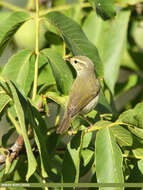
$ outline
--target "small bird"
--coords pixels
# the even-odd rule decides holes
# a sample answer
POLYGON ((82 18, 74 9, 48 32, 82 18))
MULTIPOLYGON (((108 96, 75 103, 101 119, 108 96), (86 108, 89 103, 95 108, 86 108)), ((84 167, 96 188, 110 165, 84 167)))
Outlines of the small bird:
POLYGON ((66 132, 70 126, 71 123, 74 117, 79 113, 85 114, 88 113, 95 108, 99 98, 100 86, 98 79, 96 77, 95 68, 93 63, 88 57, 84 56, 75 56, 67 59, 72 65, 76 71, 77 75, 75 80, 70 91, 69 97, 66 108, 64 114, 63 119, 56 132, 59 134, 62 134, 66 132))

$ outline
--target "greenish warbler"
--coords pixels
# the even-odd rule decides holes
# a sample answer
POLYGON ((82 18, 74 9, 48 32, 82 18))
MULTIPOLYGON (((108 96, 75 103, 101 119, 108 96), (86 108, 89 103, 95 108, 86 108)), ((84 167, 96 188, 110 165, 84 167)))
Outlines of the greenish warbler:
POLYGON ((63 118, 63 119, 56 132, 59 134, 62 134, 67 131, 74 117, 79 113, 85 114, 89 112, 94 109, 97 103, 99 98, 100 86, 98 79, 96 77, 95 68, 93 63, 88 57, 84 56, 77 56, 73 57, 68 59, 68 60, 72 65, 76 71, 77 75, 75 80, 70 91, 68 102, 65 111, 63 118))

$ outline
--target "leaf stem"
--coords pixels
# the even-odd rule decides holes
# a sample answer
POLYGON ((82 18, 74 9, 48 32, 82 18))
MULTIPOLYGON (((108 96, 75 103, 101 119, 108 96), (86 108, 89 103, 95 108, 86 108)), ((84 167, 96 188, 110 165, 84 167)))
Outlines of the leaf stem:
MULTIPOLYGON (((80 140, 81 139, 80 141, 79 152, 79 165, 81 160, 81 153, 83 146, 83 142, 85 134, 84 130, 83 132, 82 130, 81 136, 80 140)), ((80 166, 80 165, 79 166, 78 164, 78 168, 75 178, 75 183, 78 183, 79 181, 79 180, 80 166)))
POLYGON ((143 157, 141 156, 130 155, 123 153, 125 154, 122 154, 123 157, 128 158, 139 159, 143 159, 143 157))
POLYGON ((36 37, 35 52, 36 56, 35 67, 34 82, 33 89, 33 95, 32 100, 36 100, 35 99, 37 92, 38 75, 38 69, 39 55, 39 25, 40 21, 39 16, 39 2, 40 1, 36 0, 36 14, 35 18, 36 28, 36 37))
POLYGON ((1 1, 0 0, 0 5, 13 11, 19 11, 28 12, 26 10, 19 7, 11 4, 7 2, 1 1))
MULTIPOLYGON (((91 132, 105 128, 107 128, 118 125, 123 125, 129 127, 127 126, 135 127, 133 125, 126 123, 118 121, 117 122, 111 123, 108 125, 103 126, 105 125, 92 125, 87 128, 88 129, 83 130, 85 134, 91 132)), ((69 135, 73 135, 77 134, 78 131, 76 130, 72 130, 74 131, 68 131, 67 134, 69 135)))
POLYGON ((66 57, 66 44, 64 40, 63 43, 63 57, 66 57))
POLYGON ((127 125, 127 126, 129 125, 123 122, 114 122, 116 123, 112 123, 108 125, 104 126, 94 126, 94 125, 85 130, 85 134, 86 133, 94 131, 99 130, 103 128, 111 127, 117 125, 127 125))

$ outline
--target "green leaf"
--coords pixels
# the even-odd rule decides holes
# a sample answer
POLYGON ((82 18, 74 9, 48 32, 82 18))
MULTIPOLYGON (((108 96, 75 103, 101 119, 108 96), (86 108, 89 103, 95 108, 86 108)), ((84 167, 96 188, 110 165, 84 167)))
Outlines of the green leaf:
POLYGON ((132 146, 133 142, 133 138, 131 133, 126 129, 121 126, 118 125, 116 126, 111 127, 111 130, 114 136, 117 140, 121 147, 122 146, 132 146))
POLYGON ((121 64, 121 66, 128 68, 134 71, 139 71, 139 68, 135 61, 132 57, 131 53, 126 49, 124 52, 123 58, 121 64))
POLYGON ((112 113, 113 109, 112 111, 112 107, 107 100, 107 99, 104 94, 102 89, 101 88, 100 93, 99 100, 97 106, 96 105, 96 110, 97 110, 99 114, 110 113, 112 113))
POLYGON ((96 12, 95 11, 91 11, 87 16, 84 21, 83 25, 82 29, 83 27, 83 30, 90 41, 95 45, 96 45, 98 40, 98 35, 100 38, 100 33, 102 29, 102 23, 103 25, 102 21, 103 22, 101 18, 97 16, 96 12))
POLYGON ((75 181, 76 176, 78 171, 79 171, 79 151, 70 147, 70 143, 67 148, 68 148, 68 149, 65 154, 64 157, 63 164, 62 175, 62 179, 64 183, 68 182, 67 183, 71 182, 74 183, 75 181))
POLYGON ((54 0, 53 4, 54 6, 58 6, 65 5, 66 4, 66 0, 54 0))
POLYGON ((86 149, 81 151, 81 155, 83 159, 84 168, 88 163, 89 163, 91 159, 94 154, 94 152, 92 150, 86 149))
POLYGON ((75 136, 73 138, 69 144, 68 142, 67 149, 67 150, 64 157, 63 164, 63 169, 62 174, 63 182, 69 182, 78 183, 79 179, 80 160, 81 156, 81 152, 83 140, 83 136, 84 138, 82 131, 75 136))
POLYGON ((143 176, 143 160, 139 160, 138 163, 138 167, 142 174, 143 176))
POLYGON ((88 175, 89 171, 90 173, 92 169, 95 165, 94 166, 95 162, 95 155, 94 151, 92 151, 88 149, 82 149, 81 151, 81 155, 80 170, 80 178, 85 176, 88 175))
POLYGON ((39 71, 38 84, 39 86, 42 85, 46 84, 48 86, 56 85, 56 82, 52 72, 52 70, 50 66, 50 64, 48 64, 47 57, 44 56, 43 55, 41 56, 45 57, 46 61, 45 64, 40 67, 39 71))
POLYGON ((12 38, 12 37, 17 30, 29 17, 30 16, 26 13, 22 12, 14 12, 0 23, 0 56, 7 45, 8 43, 12 38))
POLYGON ((109 1, 105 0, 89 0, 89 1, 93 7, 94 9, 96 6, 96 11, 98 15, 102 17, 104 20, 114 18, 115 14, 116 16, 115 8, 113 0, 107 0, 109 1))
POLYGON ((20 124, 21 130, 24 140, 27 154, 28 160, 28 170, 26 175, 26 179, 27 181, 34 172, 35 172, 37 165, 36 160, 33 154, 31 146, 29 141, 27 132, 26 128, 25 119, 25 113, 22 106, 23 105, 27 104, 24 102, 24 98, 20 92, 18 90, 14 84, 8 81, 7 83, 11 91, 13 100, 14 102, 14 104, 18 119, 20 124))
POLYGON ((139 103, 134 107, 136 108, 132 109, 131 109, 122 113, 119 117, 118 121, 121 121, 129 125, 130 126, 131 124, 131 127, 138 127, 143 129, 143 116, 142 118, 143 112, 143 102, 139 103))
POLYGON ((42 125, 42 122, 41 124, 40 122, 38 127, 36 123, 36 118, 34 114, 35 110, 30 103, 29 101, 28 105, 29 121, 32 127, 32 129, 34 133, 35 140, 37 145, 40 156, 41 166, 41 172, 43 177, 47 177, 48 175, 46 171, 47 168, 49 168, 49 163, 50 165, 49 158, 49 157, 46 146, 45 141, 44 135, 42 134, 40 129, 40 125, 42 125))
POLYGON ((10 159, 9 156, 7 156, 5 162, 5 174, 7 175, 10 169, 11 165, 10 159))
POLYGON ((138 76, 135 74, 131 74, 133 75, 130 75, 127 82, 117 84, 115 88, 115 91, 117 95, 116 94, 116 98, 122 94, 128 91, 137 85, 138 81, 138 76))
POLYGON ((56 150, 57 146, 56 146, 58 143, 59 137, 58 133, 57 135, 55 131, 54 133, 52 133, 46 137, 46 141, 48 146, 47 145, 47 150, 49 155, 52 156, 56 153, 56 150))
POLYGON ((5 173, 5 168, 4 168, 0 170, 0 180, 1 182, 5 173))
MULTIPOLYGON (((93 151, 88 150, 84 152, 84 149, 88 147, 90 142, 92 138, 92 133, 89 133, 85 134, 85 133, 80 131, 77 135, 75 135, 67 146, 67 150, 64 157, 63 166, 63 170, 62 174, 63 182, 72 182, 77 183, 79 180, 81 155, 83 159, 85 165, 83 166, 86 167, 87 165, 86 171, 81 171, 81 173, 85 172, 86 173, 88 169, 90 169, 92 165, 92 163, 88 166, 94 153, 93 152, 93 151)), ((82 170, 84 169, 83 167, 82 170)))
POLYGON ((137 120, 135 118, 136 115, 133 110, 129 109, 131 110, 128 110, 122 113, 121 114, 119 117, 118 121, 121 121, 130 125, 132 125, 137 126, 138 124, 137 120))
POLYGON ((22 50, 16 54, 10 58, 10 59, 3 69, 2 76, 7 79, 11 80, 16 83, 19 84, 25 93, 27 95, 29 91, 30 91, 34 76, 34 63, 31 58, 32 54, 32 51, 28 50, 22 50))
POLYGON ((5 133, 2 137, 2 141, 1 139, 2 143, 3 148, 4 147, 7 147, 12 144, 10 143, 9 142, 10 137, 13 137, 15 130, 14 126, 13 128, 11 128, 6 132, 8 133, 5 133))
POLYGON ((132 127, 128 126, 128 128, 133 134, 142 139, 143 139, 143 129, 136 127, 132 127))
POLYGON ((67 101, 68 97, 69 96, 61 96, 57 94, 59 93, 53 92, 48 92, 44 95, 46 95, 46 97, 52 100, 63 107, 64 109, 67 101))
POLYGON ((11 174, 13 174, 13 179, 11 180, 16 181, 20 181, 21 179, 25 179, 27 168, 28 170, 28 167, 26 155, 22 154, 19 158, 17 163, 16 166, 15 171, 11 174))
POLYGON ((98 53, 97 49, 87 38, 83 32, 80 26, 75 22, 71 19, 58 12, 50 12, 52 13, 48 13, 45 17, 48 21, 56 27, 62 37, 73 54, 74 55, 83 55, 88 57, 94 62, 98 76, 103 76, 103 66, 98 53))
POLYGON ((89 132, 89 133, 84 134, 82 145, 82 148, 87 148, 91 142, 92 138, 92 133, 89 132))
POLYGON ((135 157, 139 159, 143 159, 143 148, 137 148, 132 150, 134 155, 135 155, 135 157))
MULTIPOLYGON (((120 11, 117 17, 112 23, 108 23, 108 31, 106 31, 106 37, 104 38, 102 33, 101 35, 102 41, 99 41, 102 45, 101 49, 99 50, 103 52, 102 53, 101 56, 104 64, 105 80, 105 81, 113 94, 114 92, 114 87, 117 80, 121 61, 123 56, 124 48, 126 40, 127 31, 130 14, 130 11, 126 10, 128 11, 120 11)), ((99 44, 96 46, 99 47, 99 44)), ((103 22, 103 26, 104 28, 104 24, 103 22)))
POLYGON ((100 18, 94 13, 92 12, 86 19, 83 27, 86 34, 90 39, 96 46, 99 51, 99 53, 104 64, 104 77, 105 81, 112 93, 114 93, 114 87, 117 80, 121 61, 123 56, 126 39, 128 24, 130 15, 130 11, 128 10, 123 10, 121 11, 120 11, 115 19, 111 21, 104 21, 100 18))
POLYGON ((51 67, 46 56, 41 54, 39 56, 39 64, 38 79, 38 93, 40 94, 44 94, 48 91, 50 90, 53 91, 57 91, 56 83, 51 67))
MULTIPOLYGON (((96 157, 96 171, 97 179, 98 183, 123 183, 124 179, 123 181, 122 161, 122 153, 115 141, 115 139, 113 135, 111 130, 108 128, 104 128, 100 130, 99 130, 96 137, 95 147, 96 151, 95 153, 96 157)), ((124 188, 113 187, 111 188, 110 186, 110 190, 114 189, 122 189, 124 188)), ((103 124, 109 124, 109 122, 107 122, 103 124)), ((99 188, 102 189, 102 190, 107 188, 99 188)))
POLYGON ((54 51, 47 49, 45 49, 40 52, 45 55, 48 59, 48 63, 49 62, 53 72, 56 82, 58 90, 64 94, 69 94, 69 92, 71 88, 73 82, 73 78, 72 73, 69 66, 67 64, 62 58, 60 54, 54 51))
POLYGON ((133 108, 134 116, 134 120, 135 118, 138 122, 138 127, 143 129, 143 116, 142 118, 143 110, 143 101, 137 104, 136 105, 134 109, 133 108))
MULTIPOLYGON (((56 176, 57 181, 60 181, 61 174, 62 168, 62 163, 63 161, 60 156, 56 155, 55 154, 52 158, 52 163, 51 161, 52 168, 52 172, 57 175, 56 176)), ((55 177, 54 180, 55 182, 55 177)))
POLYGON ((6 106, 11 100, 11 98, 7 95, 3 93, 2 95, 0 92, 0 111, 1 113, 6 106))
POLYGON ((123 6, 128 5, 135 5, 135 4, 143 2, 142 0, 114 0, 114 2, 118 3, 118 4, 123 6))
POLYGON ((15 169, 18 162, 18 160, 13 160, 13 162, 11 164, 10 168, 8 172, 8 175, 14 172, 15 169))
POLYGON ((11 13, 9 12, 0 12, 0 18, 1 16, 0 24, 4 22, 7 18, 7 16, 8 18, 11 13))

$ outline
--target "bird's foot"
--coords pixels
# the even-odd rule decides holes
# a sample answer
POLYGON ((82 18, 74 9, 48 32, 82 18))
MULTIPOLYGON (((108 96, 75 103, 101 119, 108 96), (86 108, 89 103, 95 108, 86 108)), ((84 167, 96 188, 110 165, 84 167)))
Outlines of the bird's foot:
POLYGON ((76 130, 72 128, 71 130, 67 131, 67 134, 71 136, 77 134, 77 130, 76 130))

